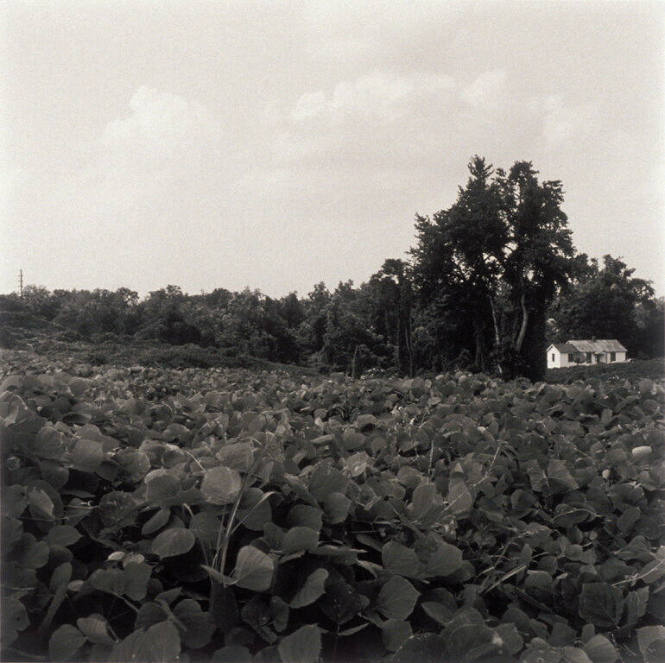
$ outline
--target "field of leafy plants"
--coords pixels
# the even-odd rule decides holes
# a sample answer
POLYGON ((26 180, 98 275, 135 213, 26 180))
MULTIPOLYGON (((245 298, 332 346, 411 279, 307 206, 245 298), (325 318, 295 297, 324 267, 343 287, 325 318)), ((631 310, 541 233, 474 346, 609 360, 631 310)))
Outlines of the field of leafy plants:
POLYGON ((0 357, 0 432, 2 446, 2 661, 148 661, 277 662, 447 662, 604 663, 665 660, 665 434, 663 381, 635 377, 612 382, 590 379, 563 385, 500 380, 460 372, 428 379, 363 379, 235 369, 183 369, 93 366, 74 359, 54 360, 24 352, 4 351, 0 357))

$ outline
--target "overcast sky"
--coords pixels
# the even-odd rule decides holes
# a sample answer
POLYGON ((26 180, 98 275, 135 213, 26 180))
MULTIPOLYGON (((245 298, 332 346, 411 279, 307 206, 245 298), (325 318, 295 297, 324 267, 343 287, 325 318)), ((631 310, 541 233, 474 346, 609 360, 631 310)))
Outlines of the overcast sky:
POLYGON ((3 5, 2 130, 0 292, 16 291, 20 267, 27 283, 67 289, 131 287, 142 295, 172 283, 191 293, 249 286, 276 297, 295 290, 304 297, 319 280, 334 288, 339 280, 366 281, 388 257, 402 257, 414 243, 414 216, 449 207, 467 176, 467 163, 474 153, 505 169, 517 160, 531 160, 543 178, 563 181, 566 211, 577 249, 599 258, 606 253, 622 257, 641 277, 653 280, 659 295, 665 294, 665 2, 443 2, 328 0, 281 2, 119 1, 43 2, 14 0, 3 5))

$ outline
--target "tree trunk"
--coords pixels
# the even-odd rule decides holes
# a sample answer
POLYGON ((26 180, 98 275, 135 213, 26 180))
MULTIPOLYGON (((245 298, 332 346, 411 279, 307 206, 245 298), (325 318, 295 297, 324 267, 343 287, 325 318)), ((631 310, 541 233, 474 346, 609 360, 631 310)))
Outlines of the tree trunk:
POLYGON ((356 345, 354 351, 351 364, 351 377, 356 380, 359 376, 358 373, 359 369, 358 362, 358 345, 356 345))
POLYGON ((537 308, 531 310, 529 328, 526 334, 520 356, 522 365, 519 372, 526 377, 535 382, 544 380, 547 371, 546 348, 546 311, 544 306, 539 304, 537 308))
POLYGON ((474 332, 475 352, 474 362, 477 368, 482 371, 486 370, 485 359, 485 355, 483 342, 482 321, 478 315, 475 315, 473 321, 474 332))
POLYGON ((524 340, 526 336, 528 326, 529 318, 529 313, 526 306, 525 299, 525 295, 523 291, 520 298, 521 311, 522 313, 522 320, 520 330, 517 337, 515 344, 515 349, 518 355, 520 354, 524 340))

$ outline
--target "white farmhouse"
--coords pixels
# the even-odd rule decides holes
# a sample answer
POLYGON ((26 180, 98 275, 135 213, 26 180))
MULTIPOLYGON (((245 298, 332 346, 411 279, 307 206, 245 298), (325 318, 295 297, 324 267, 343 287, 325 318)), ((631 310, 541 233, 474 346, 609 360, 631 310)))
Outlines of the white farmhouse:
POLYGON ((626 349, 617 339, 605 339, 599 340, 594 339, 590 340, 570 340, 565 343, 559 343, 551 344, 547 349, 547 368, 560 368, 578 365, 603 364, 626 362, 626 349))

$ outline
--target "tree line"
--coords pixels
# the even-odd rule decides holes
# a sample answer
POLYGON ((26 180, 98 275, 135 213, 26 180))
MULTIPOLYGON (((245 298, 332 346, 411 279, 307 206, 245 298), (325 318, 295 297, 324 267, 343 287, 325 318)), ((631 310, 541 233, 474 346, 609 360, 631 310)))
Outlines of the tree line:
POLYGON ((580 338, 618 338, 635 358, 663 355, 664 300, 655 298, 651 282, 634 277, 634 271, 620 259, 607 255, 600 262, 576 251, 563 209, 563 191, 561 181, 541 181, 530 162, 516 162, 508 171, 490 166, 478 155, 469 162, 469 177, 452 205, 429 216, 415 216, 416 241, 406 260, 391 258, 365 283, 340 282, 332 292, 321 282, 304 298, 293 292, 277 300, 249 288, 237 293, 221 288, 192 296, 173 285, 151 292, 141 300, 133 290, 51 290, 27 285, 21 296, 2 295, 1 308, 37 315, 70 330, 80 338, 96 341, 117 337, 154 340, 175 345, 190 343, 278 362, 301 363, 359 374, 371 368, 394 370, 402 374, 459 367, 497 374, 507 379, 522 376, 541 380, 546 370, 545 348, 549 342, 580 338))

